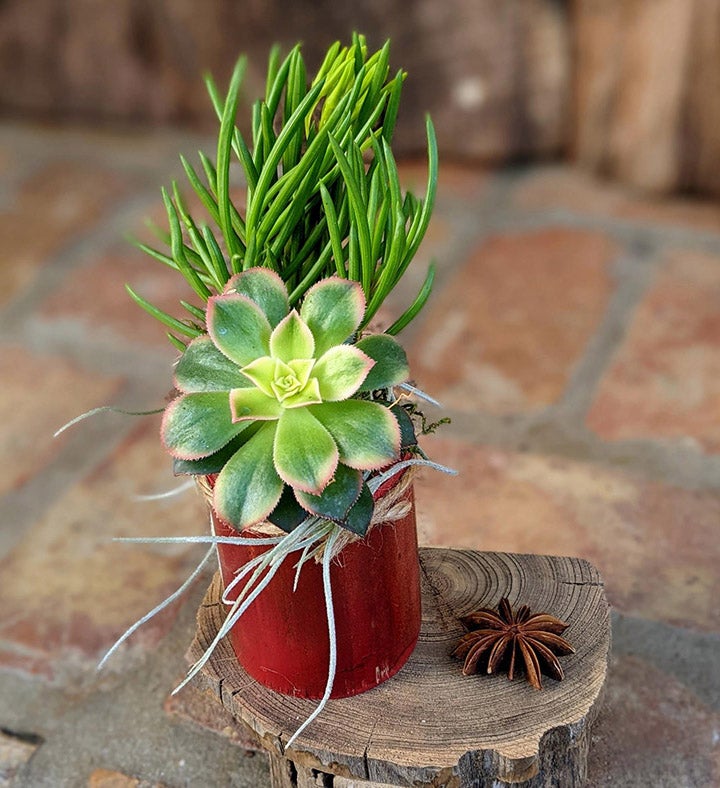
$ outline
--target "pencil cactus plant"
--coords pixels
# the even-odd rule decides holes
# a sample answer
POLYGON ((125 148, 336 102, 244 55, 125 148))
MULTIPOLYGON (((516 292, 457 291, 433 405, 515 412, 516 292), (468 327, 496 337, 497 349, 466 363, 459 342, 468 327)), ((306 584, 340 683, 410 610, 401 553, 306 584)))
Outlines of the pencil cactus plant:
POLYGON ((224 98, 210 78, 206 83, 220 123, 216 159, 200 154, 201 171, 182 159, 189 183, 205 209, 209 222, 193 218, 176 183, 162 194, 169 221, 168 232, 155 228, 167 251, 139 244, 151 256, 181 273, 199 302, 180 302, 188 315, 181 319, 159 310, 128 286, 131 298, 170 329, 168 337, 182 353, 175 369, 176 398, 166 407, 161 436, 173 458, 176 473, 217 474, 213 502, 218 513, 238 530, 266 519, 289 532, 311 514, 363 535, 370 524, 374 505, 367 477, 416 445, 412 423, 392 388, 405 382, 409 373, 404 351, 393 337, 417 315, 430 294, 435 270, 431 267, 417 296, 383 334, 368 334, 368 326, 411 263, 428 225, 436 188, 437 154, 432 122, 428 121, 429 178, 424 200, 401 190, 397 168, 390 146, 405 73, 389 74, 389 44, 369 55, 365 40, 356 34, 350 47, 332 46, 314 79, 309 80, 299 47, 282 60, 277 49, 271 53, 265 97, 252 106, 252 139, 248 142, 235 124, 245 60, 239 60, 224 98), (231 164, 239 164, 246 184, 245 208, 241 210, 231 200, 231 164))

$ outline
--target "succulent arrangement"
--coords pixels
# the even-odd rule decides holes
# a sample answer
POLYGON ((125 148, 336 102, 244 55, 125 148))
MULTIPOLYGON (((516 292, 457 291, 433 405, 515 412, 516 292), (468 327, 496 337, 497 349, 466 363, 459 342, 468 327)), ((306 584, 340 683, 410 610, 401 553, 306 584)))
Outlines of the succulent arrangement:
MULTIPOLYGON (((350 46, 332 45, 316 75, 309 80, 299 46, 282 59, 278 47, 271 51, 265 95, 253 104, 248 142, 236 124, 245 59, 239 59, 224 97, 209 76, 205 81, 220 124, 215 160, 199 152, 200 169, 182 158, 187 179, 206 216, 193 215, 177 183, 162 193, 168 219, 167 231, 149 223, 164 248, 136 242, 142 250, 183 277, 193 295, 181 302, 183 318, 164 312, 127 285, 131 298, 168 328, 168 338, 180 353, 174 368, 174 392, 164 411, 160 435, 173 460, 175 474, 194 476, 211 500, 212 536, 135 538, 128 541, 210 543, 207 553, 183 585, 134 624, 115 643, 100 662, 100 668, 136 630, 186 591, 215 553, 232 564, 221 599, 229 608, 223 626, 175 692, 196 675, 217 646, 267 587, 290 556, 300 556, 293 567, 294 587, 268 589, 271 594, 294 594, 303 566, 312 560, 321 566, 320 586, 329 642, 327 680, 320 704, 285 744, 289 746, 320 712, 332 694, 339 656, 330 565, 344 549, 374 550, 364 538, 373 524, 395 524, 396 532, 413 526, 410 466, 424 465, 455 474, 426 458, 416 439, 447 419, 429 425, 411 397, 430 398, 410 385, 407 356, 395 337, 419 313, 430 295, 435 272, 431 265, 417 295, 383 332, 377 332, 378 311, 412 262, 428 226, 436 192, 437 148, 432 123, 427 118, 428 182, 423 199, 401 189, 397 166, 390 147, 405 74, 389 72, 389 42, 372 54, 362 36, 354 35, 350 46), (231 170, 238 169, 244 187, 236 193, 231 170), (226 549, 249 548, 240 562, 226 549), (237 535, 218 534, 220 524, 236 530, 237 535)), ((418 556, 388 551, 389 560, 405 563, 407 583, 378 585, 371 615, 407 615, 407 633, 416 638, 421 624, 418 556)), ((353 675, 353 692, 387 679, 386 660, 397 651, 378 627, 367 621, 367 648, 375 655, 367 664, 342 666, 353 675)), ((119 410, 108 406, 81 414, 55 434, 98 412, 119 410)), ((353 600, 368 593, 364 576, 350 589, 353 600)), ((299 654, 321 645, 316 639, 296 646, 299 654)), ((275 620, 262 623, 271 632, 288 622, 275 620)), ((119 412, 145 416, 161 411, 119 412)))
POLYGON ((239 60, 224 98, 209 77, 206 83, 220 122, 216 159, 200 154, 201 172, 182 159, 189 183, 208 216, 203 223, 192 216, 177 184, 163 194, 170 229, 155 228, 167 251, 140 244, 143 251, 182 274, 200 303, 180 302, 187 315, 182 320, 165 313, 128 288, 135 301, 169 328, 168 337, 181 352, 173 379, 178 393, 165 410, 161 434, 178 474, 215 475, 213 506, 237 531, 267 520, 288 533, 309 517, 320 518, 362 536, 371 524, 374 503, 367 479, 405 454, 421 453, 415 436, 414 409, 396 388, 406 383, 409 373, 405 352, 394 337, 417 315, 430 294, 434 273, 431 267, 416 298, 384 333, 369 333, 368 326, 411 263, 428 225, 436 188, 437 153, 432 124, 428 118, 429 178, 424 199, 402 190, 390 146, 405 73, 390 74, 388 44, 370 55, 364 38, 356 35, 349 47, 332 46, 317 74, 309 81, 299 47, 282 60, 277 49, 271 53, 265 97, 253 103, 251 140, 247 142, 235 123, 245 60, 239 60), (246 185, 244 209, 232 202, 230 169, 239 164, 246 185))

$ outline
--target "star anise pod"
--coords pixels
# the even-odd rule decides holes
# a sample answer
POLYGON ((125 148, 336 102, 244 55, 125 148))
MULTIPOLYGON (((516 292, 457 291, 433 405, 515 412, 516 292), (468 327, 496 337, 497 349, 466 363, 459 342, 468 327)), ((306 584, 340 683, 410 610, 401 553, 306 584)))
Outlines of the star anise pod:
POLYGON ((452 656, 464 659, 463 674, 467 675, 484 670, 490 674, 506 668, 510 681, 514 678, 521 659, 527 680, 535 689, 542 689, 541 673, 561 681, 565 677, 557 656, 574 653, 574 648, 560 635, 567 629, 568 624, 546 613, 531 615, 529 606, 523 604, 514 614, 507 598, 501 598, 497 611, 486 608, 481 609, 461 619, 464 625, 471 630, 461 639, 452 656))

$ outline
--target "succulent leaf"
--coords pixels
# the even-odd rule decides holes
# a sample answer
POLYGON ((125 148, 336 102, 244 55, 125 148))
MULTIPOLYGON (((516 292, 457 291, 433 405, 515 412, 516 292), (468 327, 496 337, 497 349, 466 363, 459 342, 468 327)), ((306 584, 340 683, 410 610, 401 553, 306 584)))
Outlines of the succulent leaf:
POLYGON ((231 361, 222 353, 216 347, 209 336, 203 335, 190 342, 176 365, 174 381, 177 389, 184 393, 194 393, 206 391, 226 391, 237 388, 252 386, 252 382, 241 373, 237 365, 231 361))
POLYGON ((242 368, 242 373, 268 396, 274 396, 274 392, 272 388, 272 383, 275 377, 276 360, 266 355, 256 359, 242 368))
POLYGON ((238 388, 230 391, 230 406, 233 422, 260 420, 277 420, 282 412, 282 406, 275 397, 269 397, 262 389, 254 388, 238 388))
POLYGON ((268 319, 257 304, 245 296, 232 293, 210 298, 208 302, 207 315, 207 326, 210 337, 221 352, 241 367, 260 357, 268 355, 271 327, 268 319))
POLYGON ((346 400, 358 390, 368 375, 374 362, 365 354, 354 346, 346 345, 338 345, 325 352, 316 363, 313 370, 313 375, 317 378, 319 385, 319 390, 322 401, 333 401, 346 400))
POLYGON ((355 533, 360 536, 365 536, 370 524, 374 510, 374 500, 367 484, 363 484, 359 498, 349 511, 342 524, 347 529, 355 533))
POLYGON ((319 404, 322 400, 320 393, 318 382, 316 378, 310 378, 306 386, 299 392, 283 400, 282 404, 287 409, 297 408, 315 404, 319 404))
POLYGON ((279 274, 267 268, 251 268, 232 277, 226 284, 224 293, 235 293, 245 296, 257 304, 266 316, 274 329, 288 313, 289 309, 287 290, 279 274))
POLYGON ((300 315, 315 336, 315 353, 317 358, 334 346, 342 344, 356 332, 362 320, 365 309, 365 299, 362 289, 358 283, 336 277, 330 277, 315 284, 306 294, 301 307, 300 315))
POLYGON ((308 517, 308 511, 299 504, 295 496, 291 487, 285 486, 282 494, 274 510, 268 515, 267 520, 283 530, 289 533, 308 517))
POLYGON ((245 528, 263 521, 277 505, 283 489, 283 483, 273 466, 272 451, 276 428, 274 422, 265 425, 232 456, 218 476, 214 490, 214 507, 218 514, 238 530, 245 528))
POLYGON ((303 508, 312 514, 340 523, 344 522, 350 511, 359 498, 363 482, 361 472, 342 464, 338 464, 334 477, 319 496, 310 494, 300 491, 295 491, 296 498, 303 508))
POLYGON ((297 490, 319 495, 333 477, 338 463, 338 448, 330 433, 311 413, 309 408, 301 408, 285 409, 278 421, 273 451, 273 458, 277 472, 284 481, 297 490))
POLYGON ((398 404, 390 406, 390 410, 397 420, 401 431, 401 452, 417 446, 418 442, 414 426, 412 420, 406 411, 398 404))
POLYGON ((397 421, 389 409, 378 403, 361 400, 349 400, 341 403, 324 402, 309 408, 311 412, 327 429, 338 446, 340 461, 350 467, 362 470, 370 470, 379 468, 390 463, 398 458, 401 444, 400 428, 397 421))
POLYGON ((285 362, 289 362, 296 359, 312 359, 315 349, 315 342, 313 334, 307 324, 303 322, 296 311, 292 310, 276 327, 273 331, 270 338, 270 355, 285 362))
POLYGON ((356 347, 361 350, 375 362, 359 390, 364 391, 369 391, 386 388, 405 382, 409 376, 409 366, 406 354, 401 345, 393 338, 386 334, 378 334, 365 337, 356 343, 356 347))
POLYGON ((161 436, 164 444, 172 456, 179 459, 194 460, 211 455, 221 449, 233 438, 248 426, 250 422, 233 422, 229 405, 227 392, 204 392, 198 393, 184 394, 172 401, 165 410, 161 427, 161 436))
POLYGON ((224 467, 228 461, 249 438, 256 433, 259 425, 252 425, 243 431, 220 450, 208 456, 194 460, 188 460, 173 458, 173 474, 178 475, 206 475, 219 473, 224 467))

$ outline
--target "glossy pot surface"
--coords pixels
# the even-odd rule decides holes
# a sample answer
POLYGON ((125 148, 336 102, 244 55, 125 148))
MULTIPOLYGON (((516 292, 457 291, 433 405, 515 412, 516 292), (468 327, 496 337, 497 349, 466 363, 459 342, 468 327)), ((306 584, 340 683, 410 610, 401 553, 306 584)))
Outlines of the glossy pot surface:
MULTIPOLYGON (((414 504, 409 514, 395 523, 375 526, 365 539, 350 543, 332 563, 331 577, 337 640, 337 668, 332 697, 345 697, 368 690, 394 675, 408 659, 418 639, 421 618, 420 584, 414 504)), ((309 698, 321 698, 324 692, 328 673, 329 643, 321 564, 307 561, 301 570, 297 588, 293 591, 298 553, 294 553, 282 566, 231 631, 231 642, 239 662, 251 676, 263 684, 281 693, 309 698)), ((219 544, 218 549, 221 572, 226 586, 232 581, 238 568, 268 548, 219 544)), ((218 536, 231 536, 239 534, 213 514, 213 525, 218 536)), ((247 529, 240 534, 245 537, 260 535, 247 529)), ((405 494, 413 503, 413 490, 410 486, 405 494)), ((381 495, 388 490, 386 486, 377 492, 381 495)))

